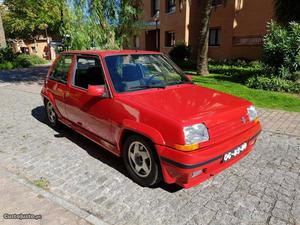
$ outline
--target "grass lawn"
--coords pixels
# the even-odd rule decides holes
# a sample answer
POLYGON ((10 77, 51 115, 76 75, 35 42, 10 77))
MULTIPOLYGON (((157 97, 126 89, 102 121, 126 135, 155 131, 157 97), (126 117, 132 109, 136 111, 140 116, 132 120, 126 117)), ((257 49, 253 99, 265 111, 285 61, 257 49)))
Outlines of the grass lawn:
MULTIPOLYGON (((290 111, 300 112, 300 98, 295 95, 284 93, 275 92, 255 89, 251 89, 239 83, 233 82, 229 80, 224 76, 215 74, 205 77, 199 76, 193 76, 193 80, 195 83, 205 87, 211 88, 217 90, 237 96, 241 97, 250 101, 254 103, 258 107, 274 109, 279 109, 283 110, 290 111)), ((187 72, 188 75, 193 73, 187 72)))

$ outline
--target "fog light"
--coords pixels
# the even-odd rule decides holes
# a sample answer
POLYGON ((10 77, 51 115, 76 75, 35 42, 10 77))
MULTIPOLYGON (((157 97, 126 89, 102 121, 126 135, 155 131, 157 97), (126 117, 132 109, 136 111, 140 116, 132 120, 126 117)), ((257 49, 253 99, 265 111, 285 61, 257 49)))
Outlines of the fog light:
POLYGON ((203 170, 198 170, 200 171, 194 171, 192 174, 192 178, 196 177, 197 176, 198 176, 203 173, 203 170))

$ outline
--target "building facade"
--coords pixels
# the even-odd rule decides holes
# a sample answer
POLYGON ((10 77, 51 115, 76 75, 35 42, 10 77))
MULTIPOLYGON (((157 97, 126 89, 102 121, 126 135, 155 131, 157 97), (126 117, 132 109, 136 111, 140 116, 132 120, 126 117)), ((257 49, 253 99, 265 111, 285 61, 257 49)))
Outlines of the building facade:
MULTIPOLYGON (((263 41, 263 37, 266 33, 266 26, 274 17, 274 11, 273 0, 227 0, 225 5, 222 0, 213 0, 213 9, 210 21, 209 40, 209 57, 217 59, 228 59, 239 58, 258 59, 261 55, 263 41)), ((199 18, 199 0, 144 0, 144 11, 143 16, 144 26, 140 34, 134 37, 134 48, 149 50, 158 50, 167 54, 173 46, 180 43, 184 43, 191 46, 194 58, 196 57, 198 44, 199 25, 201 18, 199 18)))

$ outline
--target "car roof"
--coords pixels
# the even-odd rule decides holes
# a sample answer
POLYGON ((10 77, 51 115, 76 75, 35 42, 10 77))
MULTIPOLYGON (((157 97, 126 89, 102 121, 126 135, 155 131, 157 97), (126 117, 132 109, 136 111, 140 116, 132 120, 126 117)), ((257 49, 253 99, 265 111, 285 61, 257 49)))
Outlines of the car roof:
POLYGON ((154 51, 133 50, 132 50, 73 50, 69 51, 65 51, 60 54, 83 54, 94 55, 98 55, 103 57, 111 55, 119 55, 136 54, 162 54, 162 53, 154 51))

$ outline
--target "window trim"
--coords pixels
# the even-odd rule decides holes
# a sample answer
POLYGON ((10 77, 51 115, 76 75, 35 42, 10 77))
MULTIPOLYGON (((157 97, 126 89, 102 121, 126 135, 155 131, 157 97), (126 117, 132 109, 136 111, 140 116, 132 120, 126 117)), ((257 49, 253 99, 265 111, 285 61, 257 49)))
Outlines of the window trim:
POLYGON ((82 87, 76 86, 74 82, 75 77, 76 69, 75 69, 77 65, 77 58, 79 57, 94 58, 99 59, 99 61, 101 65, 101 69, 103 73, 104 83, 104 87, 106 91, 107 89, 107 98, 112 98, 113 95, 112 94, 109 83, 108 82, 105 72, 104 65, 102 61, 100 56, 95 54, 87 54, 77 53, 79 54, 75 54, 74 60, 75 60, 73 67, 72 75, 70 82, 70 87, 86 92, 89 90, 82 87))
POLYGON ((74 54, 61 54, 57 59, 57 60, 53 66, 51 70, 51 73, 49 75, 49 80, 51 80, 57 82, 61 84, 66 85, 68 84, 69 76, 72 68, 72 74, 73 72, 73 66, 74 58, 74 54), (68 72, 66 81, 65 81, 58 79, 57 79, 53 77, 52 76, 53 73, 57 64, 58 63, 59 63, 62 58, 63 57, 65 56, 72 56, 72 61, 70 65, 69 71, 68 72))

